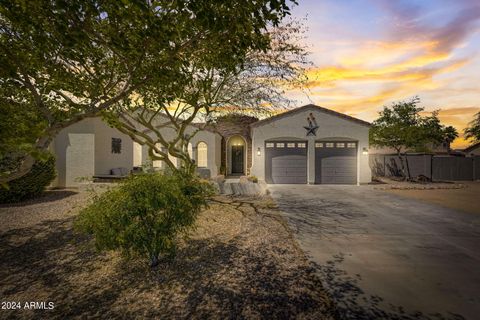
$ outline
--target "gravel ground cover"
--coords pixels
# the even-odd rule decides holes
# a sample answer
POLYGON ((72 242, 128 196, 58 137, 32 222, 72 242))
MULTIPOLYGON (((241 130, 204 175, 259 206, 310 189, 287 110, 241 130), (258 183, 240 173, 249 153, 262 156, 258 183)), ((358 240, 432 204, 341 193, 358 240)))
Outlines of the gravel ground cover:
POLYGON ((215 198, 210 207, 200 215, 196 230, 187 238, 183 239, 174 262, 162 261, 158 268, 151 270, 143 260, 137 259, 127 261, 117 253, 98 253, 92 247, 90 238, 76 234, 72 229, 72 223, 78 211, 89 199, 88 193, 70 190, 49 192, 40 199, 17 205, 0 207, 0 294, 2 301, 18 301, 23 307, 25 302, 54 302, 54 308, 50 310, 0 310, 0 319, 46 318, 51 319, 80 318, 134 318, 259 319, 331 319, 333 307, 313 269, 294 241, 270 198, 236 198, 221 196, 215 198))

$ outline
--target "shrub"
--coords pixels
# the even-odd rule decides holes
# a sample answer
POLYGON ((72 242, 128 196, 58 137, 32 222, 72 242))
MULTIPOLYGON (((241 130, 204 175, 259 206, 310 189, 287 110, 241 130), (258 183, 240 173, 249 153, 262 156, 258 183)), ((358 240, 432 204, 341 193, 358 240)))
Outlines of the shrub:
POLYGON ((249 175, 248 180, 254 183, 258 183, 258 178, 255 176, 250 176, 249 175))
POLYGON ((94 235, 96 248, 102 250, 121 250, 125 255, 137 254, 149 258, 152 267, 158 264, 160 253, 171 258, 175 253, 177 236, 193 227, 197 216, 203 207, 207 207, 207 199, 212 193, 212 188, 210 184, 193 177, 177 175, 166 175, 159 173, 151 173, 131 176, 115 188, 95 197, 91 205, 81 211, 75 223, 76 229, 94 235))
POLYGON ((51 182, 52 182, 56 175, 55 166, 55 157, 49 153, 45 158, 37 160, 32 167, 30 172, 18 179, 9 182, 7 188, 3 187, 0 187, 0 203, 10 203, 19 202, 39 196, 51 182))

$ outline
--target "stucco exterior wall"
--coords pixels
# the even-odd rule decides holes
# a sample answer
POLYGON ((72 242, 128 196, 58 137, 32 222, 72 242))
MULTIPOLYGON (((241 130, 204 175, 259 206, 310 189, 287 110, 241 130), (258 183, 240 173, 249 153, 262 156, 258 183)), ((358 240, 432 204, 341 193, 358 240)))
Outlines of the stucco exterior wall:
POLYGON ((62 130, 55 138, 52 145, 56 158, 57 179, 52 183, 54 187, 73 187, 79 184, 78 178, 93 176, 95 171, 95 128, 93 119, 85 119, 71 126, 62 130))
POLYGON ((56 136, 52 145, 56 158, 57 179, 54 183, 54 187, 76 187, 79 183, 79 178, 90 178, 95 175, 103 175, 110 174, 110 170, 113 168, 123 167, 129 170, 133 169, 133 142, 131 138, 115 129, 110 127, 99 118, 89 118, 81 121, 64 129, 56 136), (121 138, 121 153, 112 153, 112 138, 121 138))
MULTIPOLYGON (((198 127, 190 126, 186 130, 186 134, 196 134, 191 138, 190 143, 192 144, 193 158, 196 159, 197 146, 199 142, 203 142, 207 144, 207 167, 210 171, 212 177, 218 175, 220 166, 221 146, 221 137, 219 134, 205 130, 198 131, 198 127)), ((161 129, 162 136, 168 141, 173 140, 177 135, 176 130, 170 127, 165 127, 161 129)), ((148 148, 144 146, 142 152, 142 163, 146 163, 149 159, 148 154, 148 148)), ((169 120, 159 115, 155 121, 155 125, 159 126, 169 120)), ((164 166, 155 160, 154 166, 162 167, 164 166)), ((151 132, 146 132, 151 136, 155 139, 155 133, 151 132)), ((138 129, 143 131, 145 128, 138 127, 138 129)))
POLYGON ((142 145, 138 144, 140 143, 133 142, 133 166, 141 166, 142 164, 142 145))
POLYGON ((265 141, 275 139, 279 140, 286 139, 292 139, 303 140, 308 142, 308 183, 311 184, 315 183, 315 141, 325 139, 348 139, 358 141, 358 162, 357 171, 359 183, 367 183, 371 181, 371 172, 368 161, 368 155, 363 154, 363 149, 369 147, 369 127, 340 117, 323 112, 315 108, 308 108, 302 111, 283 116, 266 123, 252 126, 252 148, 253 152, 252 167, 252 174, 263 180, 265 179, 265 141), (313 114, 319 127, 316 132, 316 136, 306 136, 306 131, 304 126, 308 126, 307 118, 310 113, 314 113, 313 114), (259 147, 260 149, 260 155, 256 154, 259 147))
POLYGON ((133 167, 133 140, 128 136, 115 129, 110 127, 99 118, 95 118, 93 119, 95 131, 95 175, 109 175, 111 169, 121 167, 126 168, 130 171, 133 167), (111 146, 112 148, 112 138, 117 138, 121 139, 121 153, 112 153, 111 146))

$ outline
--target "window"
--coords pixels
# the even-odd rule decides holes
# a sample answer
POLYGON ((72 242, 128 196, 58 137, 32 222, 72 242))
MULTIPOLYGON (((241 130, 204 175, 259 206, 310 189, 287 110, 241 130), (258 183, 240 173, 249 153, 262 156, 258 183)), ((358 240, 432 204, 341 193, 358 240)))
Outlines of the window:
POLYGON ((295 143, 287 143, 287 147, 290 148, 295 148, 295 143))
POLYGON ((329 148, 333 148, 334 147, 334 143, 328 142, 330 143, 326 143, 326 147, 329 148))
POLYGON ((320 142, 320 144, 318 141, 316 144, 315 142, 315 147, 318 148, 323 148, 324 146, 324 144, 320 142))
POLYGON ((337 143, 336 146, 338 148, 345 148, 345 143, 337 143))
POLYGON ((306 148, 306 143, 298 143, 298 148, 306 148))
POLYGON ((198 167, 202 167, 204 168, 208 166, 208 147, 206 143, 204 142, 199 142, 197 146, 197 165, 198 167))
POLYGON ((269 148, 273 148, 274 147, 274 143, 266 143, 266 147, 269 148))
POLYGON ((278 148, 284 148, 285 146, 285 144, 283 143, 277 143, 276 146, 278 148))
POLYGON ((121 152, 121 139, 119 138, 112 138, 111 143, 111 153, 118 154, 122 153, 121 152))
POLYGON ((356 147, 356 143, 347 143, 347 148, 355 148, 356 147))

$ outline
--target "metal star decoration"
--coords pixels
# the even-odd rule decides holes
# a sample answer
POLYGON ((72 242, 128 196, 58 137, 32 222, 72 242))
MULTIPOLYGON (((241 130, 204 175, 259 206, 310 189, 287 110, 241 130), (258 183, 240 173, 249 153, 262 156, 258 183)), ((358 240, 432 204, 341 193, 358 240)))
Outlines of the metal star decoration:
POLYGON ((309 126, 304 126, 304 127, 307 131, 307 136, 316 136, 316 131, 319 127, 316 122, 315 118, 311 112, 307 118, 307 120, 309 124, 309 126))

